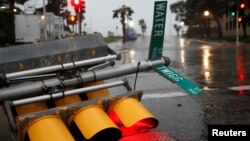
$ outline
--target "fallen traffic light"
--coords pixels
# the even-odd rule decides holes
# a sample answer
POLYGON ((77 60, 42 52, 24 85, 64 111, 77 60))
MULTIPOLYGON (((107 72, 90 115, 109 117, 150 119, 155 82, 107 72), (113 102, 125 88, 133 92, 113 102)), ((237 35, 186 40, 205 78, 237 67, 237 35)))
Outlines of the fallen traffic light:
POLYGON ((42 117, 30 123, 28 124, 30 124, 27 130, 27 131, 29 138, 30 141, 75 141, 75 140, 68 130, 64 123, 63 122, 60 118, 60 117, 53 115, 48 116, 42 117))
POLYGON ((110 117, 118 126, 122 132, 122 136, 126 136, 144 132, 146 132, 153 128, 157 127, 158 123, 158 120, 141 104, 137 99, 129 97, 130 98, 126 97, 127 98, 123 98, 117 101, 112 108, 108 112, 110 117))
POLYGON ((104 139, 110 141, 116 141, 121 138, 122 133, 112 120, 109 117, 102 108, 98 105, 92 105, 82 108, 75 113, 74 116, 72 120, 76 125, 77 126, 84 137, 85 139, 95 141, 99 141, 104 139))
MULTIPOLYGON (((53 115, 47 115, 33 120, 29 120, 27 125, 24 126, 24 130, 19 130, 18 133, 19 139, 23 139, 31 141, 54 141, 58 140, 63 141, 74 141, 74 139, 64 123, 59 116, 55 115, 51 114, 53 115)), ((33 103, 19 106, 15 107, 16 112, 18 116, 22 116, 27 114, 41 111, 48 110, 48 108, 45 102, 35 102, 37 103, 33 103)), ((20 122, 19 126, 23 126, 20 122)), ((18 121, 18 118, 15 119, 18 121)))

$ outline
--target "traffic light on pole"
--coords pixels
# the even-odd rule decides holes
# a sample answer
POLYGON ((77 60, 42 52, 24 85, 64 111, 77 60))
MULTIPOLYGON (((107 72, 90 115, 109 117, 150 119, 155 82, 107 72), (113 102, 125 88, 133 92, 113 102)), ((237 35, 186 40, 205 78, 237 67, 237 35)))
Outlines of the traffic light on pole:
POLYGON ((229 13, 231 17, 236 17, 237 8, 237 4, 233 4, 230 8, 230 9, 229 13))
POLYGON ((246 3, 243 2, 239 4, 239 16, 245 16, 246 3))
POLYGON ((232 17, 236 17, 236 12, 234 11, 230 11, 230 16, 232 17))
POLYGON ((71 4, 74 8, 75 9, 79 9, 80 8, 80 4, 81 0, 71 0, 71 4))
POLYGON ((78 17, 74 15, 70 15, 68 19, 70 25, 71 24, 76 24, 77 18, 78 17))
POLYGON ((85 7, 86 8, 85 0, 82 0, 82 9, 81 7, 82 13, 85 13, 86 11, 85 7))
POLYGON ((85 9, 85 0, 71 0, 71 5, 74 7, 75 11, 84 11, 85 9))
POLYGON ((245 3, 241 3, 240 5, 240 9, 245 9, 246 8, 246 4, 245 3))
POLYGON ((240 17, 236 20, 239 22, 242 22, 242 17, 240 17))

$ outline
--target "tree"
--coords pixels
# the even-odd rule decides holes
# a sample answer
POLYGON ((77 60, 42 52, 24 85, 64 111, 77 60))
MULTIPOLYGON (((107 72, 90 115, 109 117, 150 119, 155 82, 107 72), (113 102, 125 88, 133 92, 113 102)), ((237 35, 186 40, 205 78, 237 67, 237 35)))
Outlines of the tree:
POLYGON ((147 27, 145 22, 144 19, 140 19, 142 20, 139 20, 139 24, 141 28, 141 29, 143 36, 145 32, 147 27))
POLYGON ((130 20, 132 19, 131 16, 134 12, 131 8, 124 5, 122 7, 115 10, 113 10, 113 18, 119 18, 119 15, 121 19, 120 21, 122 25, 123 41, 124 44, 126 41, 126 18, 130 20))
MULTIPOLYGON (((70 10, 69 12, 66 7, 67 7, 67 0, 48 0, 48 4, 46 6, 46 12, 51 12, 55 15, 58 16, 63 17, 64 20, 67 19, 70 14, 70 10)), ((40 12, 43 13, 43 8, 38 8, 40 9, 35 10, 40 12)), ((68 29, 68 24, 67 22, 66 29, 68 29)))
POLYGON ((215 20, 217 24, 218 30, 218 36, 221 37, 222 37, 222 33, 221 24, 219 20, 227 11, 228 5, 227 6, 228 0, 187 0, 185 1, 179 1, 171 5, 171 12, 175 13, 177 14, 176 19, 176 20, 180 21, 184 21, 186 25, 192 26, 193 25, 201 25, 203 24, 205 19, 203 15, 204 10, 208 10, 212 16, 213 20, 215 20))
POLYGON ((10 10, 13 10, 15 8, 14 4, 16 3, 14 2, 21 4, 23 4, 27 1, 29 0, 8 0, 9 4, 10 10))
POLYGON ((66 8, 64 7, 67 7, 67 0, 48 0, 48 5, 47 3, 46 10, 47 12, 51 12, 58 16, 62 16, 62 13, 66 11, 66 8))
POLYGON ((176 14, 176 16, 175 20, 178 21, 184 20, 186 17, 185 16, 187 15, 184 15, 188 12, 186 12, 185 3, 184 1, 179 1, 177 2, 172 4, 170 7, 171 12, 176 14))
POLYGON ((200 5, 198 9, 198 11, 202 13, 206 10, 208 10, 211 14, 213 19, 216 21, 218 29, 218 36, 221 37, 222 37, 222 33, 221 24, 219 19, 223 17, 222 16, 226 13, 227 13, 228 6, 227 3, 228 5, 228 0, 202 0, 204 1, 200 1, 200 5))

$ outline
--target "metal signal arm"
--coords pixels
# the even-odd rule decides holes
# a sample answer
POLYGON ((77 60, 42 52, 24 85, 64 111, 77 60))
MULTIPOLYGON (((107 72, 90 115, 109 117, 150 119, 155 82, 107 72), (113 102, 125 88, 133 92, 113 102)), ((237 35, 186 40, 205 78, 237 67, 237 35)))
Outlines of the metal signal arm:
POLYGON ((138 67, 138 63, 127 64, 119 66, 120 67, 115 68, 96 70, 81 73, 76 77, 71 79, 63 80, 57 78, 40 81, 30 83, 26 83, 15 86, 11 86, 0 90, 0 103, 7 100, 14 100, 26 97, 30 97, 38 95, 44 94, 44 88, 48 87, 52 87, 62 85, 66 87, 70 87, 80 85, 88 82, 92 82, 113 78, 120 76, 124 76, 130 74, 132 74, 138 72, 146 71, 152 69, 152 67, 162 65, 169 65, 170 63, 170 59, 166 57, 162 57, 161 59, 152 61, 141 61, 139 66, 138 67))

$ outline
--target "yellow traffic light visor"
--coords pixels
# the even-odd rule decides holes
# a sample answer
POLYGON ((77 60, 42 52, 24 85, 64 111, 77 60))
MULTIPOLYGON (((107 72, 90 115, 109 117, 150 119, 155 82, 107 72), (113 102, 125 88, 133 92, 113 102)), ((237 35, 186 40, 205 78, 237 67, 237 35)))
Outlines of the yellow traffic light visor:
POLYGON ((96 105, 92 105, 87 107, 82 108, 76 113, 75 114, 74 121, 81 132, 86 139, 97 140, 102 140, 104 139, 108 141, 114 141, 119 139, 120 137, 121 139, 121 132, 117 126, 115 124, 104 111, 100 106, 96 105))
POLYGON ((75 141, 73 137, 70 133, 67 128, 63 122, 58 116, 51 115, 49 116, 45 116, 40 118, 36 120, 31 123, 30 124, 27 130, 30 141, 75 141))
POLYGON ((158 120, 141 104, 137 99, 129 97, 126 97, 116 102, 112 108, 109 112, 109 115, 111 118, 118 126, 122 131, 124 137, 125 136, 130 135, 138 133, 145 132, 153 128, 157 127, 158 123, 158 120))

